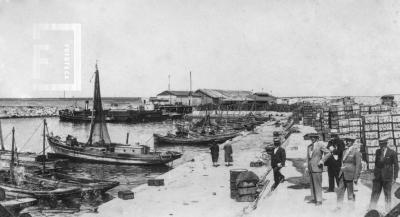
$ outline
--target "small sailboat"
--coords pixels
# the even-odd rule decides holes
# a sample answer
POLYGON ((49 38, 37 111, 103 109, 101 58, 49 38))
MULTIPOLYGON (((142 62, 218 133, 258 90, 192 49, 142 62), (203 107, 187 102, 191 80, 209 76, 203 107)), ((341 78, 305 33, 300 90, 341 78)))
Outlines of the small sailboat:
MULTIPOLYGON (((46 171, 44 163, 42 169, 41 173, 27 174, 26 177, 29 181, 43 183, 49 186, 60 187, 79 187, 83 194, 102 195, 107 191, 119 185, 119 182, 115 181, 111 181, 78 177, 72 175, 51 171, 52 172, 46 171)), ((45 157, 46 147, 45 141, 46 142, 45 134, 46 124, 46 120, 44 120, 43 138, 43 142, 42 151, 45 157)))
MULTIPOLYGON (((41 169, 43 165, 48 170, 55 170, 62 167, 66 164, 67 160, 65 159, 52 159, 46 158, 45 154, 39 154, 31 152, 17 152, 15 147, 14 157, 14 161, 19 165, 23 166, 27 169, 33 171, 39 169, 41 169)), ((0 162, 4 162, 4 163, 9 165, 12 158, 12 151, 5 149, 1 126, 1 121, 0 123, 0 162)))
POLYGON ((81 189, 77 187, 64 187, 60 188, 51 186, 46 186, 39 182, 28 182, 23 175, 16 177, 15 164, 15 157, 14 153, 15 147, 15 130, 13 127, 12 132, 12 140, 11 159, 9 171, 2 171, 0 185, 0 191, 6 193, 4 194, 8 196, 19 195, 28 195, 34 198, 42 200, 53 201, 62 200, 80 195, 81 189))
POLYGON ((54 152, 58 155, 74 159, 77 161, 90 161, 100 163, 127 164, 144 165, 152 165, 165 164, 181 157, 183 155, 178 152, 170 151, 162 153, 158 152, 151 152, 150 147, 142 145, 132 145, 113 143, 110 138, 105 120, 105 116, 103 110, 100 91, 99 72, 96 64, 93 104, 93 111, 95 111, 92 116, 89 138, 87 142, 78 142, 76 138, 70 135, 63 141, 59 136, 48 135, 49 144, 54 152))

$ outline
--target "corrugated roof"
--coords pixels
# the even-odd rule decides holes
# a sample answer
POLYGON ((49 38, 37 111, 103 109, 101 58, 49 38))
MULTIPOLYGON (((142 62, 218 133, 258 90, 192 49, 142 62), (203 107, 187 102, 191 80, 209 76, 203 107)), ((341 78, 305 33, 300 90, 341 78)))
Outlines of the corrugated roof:
POLYGON ((247 100, 247 96, 252 94, 252 92, 251 91, 235 90, 228 90, 210 89, 200 89, 195 92, 200 92, 212 98, 222 99, 226 101, 230 101, 247 100))
MULTIPOLYGON (((190 92, 191 91, 177 91, 173 90, 169 91, 168 90, 164 91, 158 94, 157 96, 166 95, 172 95, 176 96, 185 97, 189 96, 190 92)), ((197 94, 193 92, 192 91, 192 96, 195 97, 199 97, 201 96, 197 94)))

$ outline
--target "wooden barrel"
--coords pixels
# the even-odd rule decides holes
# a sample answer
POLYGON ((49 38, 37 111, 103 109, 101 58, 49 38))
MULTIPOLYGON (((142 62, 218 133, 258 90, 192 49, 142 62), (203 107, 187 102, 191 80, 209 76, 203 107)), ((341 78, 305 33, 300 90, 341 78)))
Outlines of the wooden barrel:
POLYGON ((237 177, 238 177, 241 172, 247 172, 247 169, 234 169, 230 170, 230 181, 232 182, 236 182, 237 177))
POLYGON ((230 195, 232 199, 236 199, 239 195, 239 193, 236 184, 236 180, 240 173, 245 172, 248 170, 246 169, 233 169, 231 170, 230 171, 230 195))
POLYGON ((237 189, 233 189, 233 191, 231 188, 230 195, 231 199, 235 199, 239 197, 239 193, 237 189))

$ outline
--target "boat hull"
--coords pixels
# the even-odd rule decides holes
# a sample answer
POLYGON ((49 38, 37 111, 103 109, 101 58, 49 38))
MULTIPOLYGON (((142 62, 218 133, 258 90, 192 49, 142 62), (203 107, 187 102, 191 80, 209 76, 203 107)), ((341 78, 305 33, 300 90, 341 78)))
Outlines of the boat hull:
POLYGON ((223 135, 207 136, 203 136, 196 138, 187 138, 177 137, 163 136, 159 134, 153 134, 154 140, 157 145, 190 145, 199 146, 210 145, 214 142, 218 143, 222 143, 239 135, 239 132, 234 132, 236 133, 232 133, 223 135))
POLYGON ((162 165, 168 163, 181 157, 181 155, 175 155, 177 156, 171 155, 161 156, 157 155, 151 156, 151 155, 144 157, 136 157, 112 156, 105 154, 86 153, 83 151, 74 149, 74 148, 66 145, 62 142, 56 140, 51 137, 48 137, 49 144, 56 155, 69 158, 79 162, 83 161, 88 162, 102 163, 113 164, 141 165, 162 165))

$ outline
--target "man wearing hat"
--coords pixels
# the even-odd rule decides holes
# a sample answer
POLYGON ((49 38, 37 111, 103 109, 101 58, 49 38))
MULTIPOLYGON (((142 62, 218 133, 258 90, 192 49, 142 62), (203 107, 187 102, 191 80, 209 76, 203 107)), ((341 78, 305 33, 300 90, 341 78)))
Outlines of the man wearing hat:
POLYGON ((272 189, 274 189, 278 186, 280 182, 284 181, 284 179, 285 177, 281 174, 280 169, 285 166, 286 157, 286 153, 284 148, 281 147, 281 142, 279 138, 275 138, 274 141, 274 147, 275 147, 272 153, 271 154, 271 166, 273 170, 274 180, 275 183, 273 184, 272 189))
POLYGON ((334 192, 335 186, 335 179, 336 181, 337 186, 339 186, 339 173, 340 171, 343 152, 345 146, 344 141, 340 139, 338 135, 337 130, 332 129, 331 132, 331 139, 328 143, 327 149, 328 148, 331 152, 332 156, 328 158, 325 164, 326 165, 328 169, 329 185, 327 192, 334 192))
POLYGON ((373 184, 370 205, 370 209, 375 209, 381 192, 383 188, 385 199, 385 206, 386 212, 389 212, 391 208, 391 193, 392 183, 395 182, 398 176, 398 169, 399 171, 397 153, 391 149, 387 147, 388 141, 388 137, 384 137, 379 139, 379 143, 380 149, 377 149, 375 155, 375 163, 373 184))
POLYGON ((320 136, 317 134, 311 134, 310 137, 312 142, 307 148, 307 161, 306 172, 308 172, 310 177, 310 185, 312 200, 309 201, 318 205, 316 206, 322 205, 322 180, 323 164, 331 155, 330 151, 327 149, 323 143, 318 141, 320 136))
POLYGON ((344 138, 346 145, 345 149, 343 152, 342 163, 339 174, 339 186, 337 192, 337 198, 338 208, 342 208, 344 198, 344 194, 347 188, 348 200, 349 201, 355 202, 354 187, 352 183, 357 184, 360 174, 362 167, 361 161, 362 157, 357 147, 353 146, 356 139, 354 136, 348 136, 344 138))

